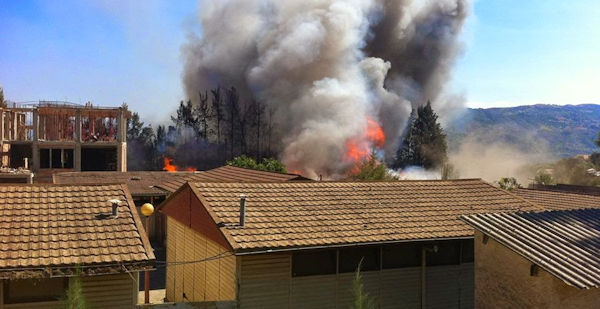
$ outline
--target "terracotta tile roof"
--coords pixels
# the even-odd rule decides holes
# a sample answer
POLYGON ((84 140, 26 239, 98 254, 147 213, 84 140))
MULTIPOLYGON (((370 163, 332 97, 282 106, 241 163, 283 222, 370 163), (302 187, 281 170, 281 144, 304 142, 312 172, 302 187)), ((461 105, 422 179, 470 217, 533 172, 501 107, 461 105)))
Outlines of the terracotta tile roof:
POLYGON ((170 192, 174 192, 187 182, 274 182, 297 181, 311 181, 309 179, 297 174, 270 172, 232 166, 224 166, 202 172, 198 172, 192 175, 182 175, 184 176, 171 179, 160 184, 159 187, 170 192))
MULTIPOLYGON (((190 184, 196 194, 235 251, 258 251, 263 249, 307 247, 429 239, 473 237, 473 229, 457 219, 460 215, 489 212, 542 210, 539 206, 530 203, 516 196, 477 179, 465 180, 435 181, 355 182, 295 182, 273 183, 200 183, 190 184), (246 195, 246 223, 243 227, 239 226, 240 193, 246 195)), ((168 210, 170 206, 167 199, 164 206, 168 210)))
POLYGON ((581 209, 577 210, 550 211, 534 213, 477 214, 461 217, 468 224, 534 263, 568 284, 582 289, 596 287, 600 287, 600 209, 581 209))
POLYGON ((103 184, 126 183, 133 196, 166 196, 168 192, 156 186, 159 184, 180 178, 185 179, 193 179, 194 172, 176 172, 154 171, 131 171, 129 172, 69 172, 57 173, 53 175, 53 181, 57 184, 103 184))
POLYGON ((573 193, 565 192, 530 189, 515 189, 513 193, 533 203, 535 203, 549 210, 563 210, 587 208, 600 208, 600 196, 591 195, 579 193, 573 193))
POLYGON ((144 231, 132 200, 125 185, 47 185, 0 185, 0 277, 19 276, 19 273, 38 273, 37 275, 48 275, 61 269, 80 265, 82 269, 96 273, 122 271, 124 267, 127 269, 147 267, 154 259, 154 255, 144 231), (111 198, 121 200, 118 218, 108 216, 112 210, 111 198))

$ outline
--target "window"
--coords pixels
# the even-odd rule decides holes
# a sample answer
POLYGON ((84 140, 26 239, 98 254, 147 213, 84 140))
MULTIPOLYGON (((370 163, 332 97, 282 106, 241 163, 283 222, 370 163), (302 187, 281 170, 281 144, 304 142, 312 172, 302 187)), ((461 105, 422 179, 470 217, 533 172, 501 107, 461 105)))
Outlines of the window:
POLYGON ((68 285, 68 278, 49 278, 45 279, 22 279, 5 281, 4 292, 5 290, 4 301, 8 304, 33 302, 52 301, 59 300, 64 295, 68 285))
POLYGON ((321 251, 294 252, 292 256, 292 276, 296 277, 300 276, 319 275, 336 274, 336 250, 323 250, 321 251))
POLYGON ((73 165, 74 160, 73 149, 40 149, 40 168, 52 168, 56 169, 61 168, 73 168, 74 164, 73 165))
POLYGON ((61 149, 53 149, 51 150, 52 154, 51 158, 52 160, 52 168, 61 168, 62 166, 62 154, 61 149))
POLYGON ((357 248, 340 249, 339 252, 340 255, 339 260, 339 273, 351 272, 355 272, 362 259, 361 271, 371 271, 380 269, 380 247, 361 247, 357 248))
POLYGON ((50 149, 40 149, 40 168, 50 168, 50 149))
POLYGON ((473 239, 469 239, 467 240, 463 240, 462 242, 462 246, 461 263, 472 263, 474 260, 474 241, 473 239))
POLYGON ((417 267, 421 265, 421 245, 412 243, 408 243, 406 244, 401 244, 389 245, 383 246, 382 251, 382 268, 385 269, 401 268, 406 267, 417 267))
POLYGON ((428 266, 453 265, 459 264, 460 260, 460 241, 440 241, 435 244, 437 247, 437 253, 429 250, 426 253, 426 262, 428 266))

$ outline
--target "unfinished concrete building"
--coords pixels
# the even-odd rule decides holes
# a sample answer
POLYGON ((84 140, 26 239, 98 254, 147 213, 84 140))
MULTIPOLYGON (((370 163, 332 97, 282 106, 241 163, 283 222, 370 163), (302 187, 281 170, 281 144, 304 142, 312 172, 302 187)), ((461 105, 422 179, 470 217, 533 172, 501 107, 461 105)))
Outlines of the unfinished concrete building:
POLYGON ((16 105, 6 108, 0 108, 0 162, 5 175, 33 171, 36 182, 51 182, 51 177, 54 172, 61 171, 126 171, 126 123, 131 113, 121 108, 108 108, 92 106, 91 104, 81 105, 59 102, 41 101, 35 104, 16 105))

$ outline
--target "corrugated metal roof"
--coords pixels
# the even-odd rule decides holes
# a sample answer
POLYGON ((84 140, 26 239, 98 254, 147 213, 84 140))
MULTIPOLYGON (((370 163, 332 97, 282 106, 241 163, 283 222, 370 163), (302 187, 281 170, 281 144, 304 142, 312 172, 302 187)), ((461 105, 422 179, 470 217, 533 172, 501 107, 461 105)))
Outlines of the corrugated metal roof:
POLYGON ((468 224, 534 263, 568 284, 582 289, 600 287, 600 209, 580 209, 575 210, 517 213, 505 213, 475 214, 460 217, 468 224))

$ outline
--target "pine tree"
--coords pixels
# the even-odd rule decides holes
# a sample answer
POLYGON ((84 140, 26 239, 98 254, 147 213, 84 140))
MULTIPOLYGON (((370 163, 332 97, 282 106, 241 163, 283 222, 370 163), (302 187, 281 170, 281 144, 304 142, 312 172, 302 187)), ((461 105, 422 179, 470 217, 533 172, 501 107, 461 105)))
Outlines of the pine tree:
POLYGON ((396 160, 393 165, 394 168, 403 168, 409 166, 420 166, 427 169, 437 168, 443 165, 447 160, 447 146, 445 138, 446 137, 441 126, 438 122, 438 116, 433 110, 429 101, 426 105, 418 108, 415 115, 413 112, 407 133, 400 148, 397 152, 396 160))

